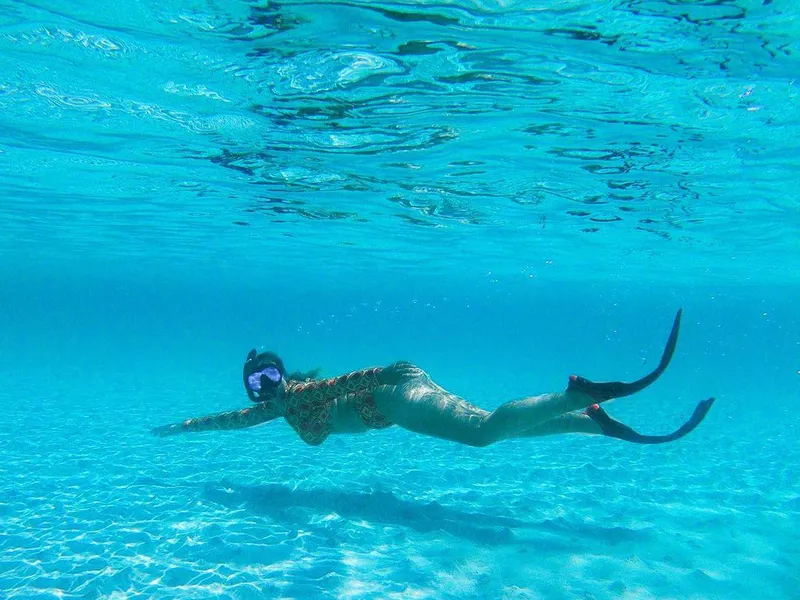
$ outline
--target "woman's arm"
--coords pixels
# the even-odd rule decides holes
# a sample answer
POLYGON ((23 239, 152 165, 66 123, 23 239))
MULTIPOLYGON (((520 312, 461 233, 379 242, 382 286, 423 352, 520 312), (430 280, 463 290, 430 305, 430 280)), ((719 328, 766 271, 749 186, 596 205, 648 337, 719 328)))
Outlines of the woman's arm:
POLYGON ((240 410, 220 413, 197 418, 191 418, 181 422, 157 427, 151 430, 152 434, 159 437, 165 437, 184 433, 214 430, 229 430, 247 428, 272 420, 280 416, 274 406, 270 403, 259 403, 252 407, 240 410))

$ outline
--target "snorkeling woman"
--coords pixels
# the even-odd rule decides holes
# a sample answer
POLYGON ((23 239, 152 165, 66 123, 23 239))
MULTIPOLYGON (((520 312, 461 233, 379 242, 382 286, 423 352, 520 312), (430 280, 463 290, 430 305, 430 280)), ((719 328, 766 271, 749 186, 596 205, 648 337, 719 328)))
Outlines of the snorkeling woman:
POLYGON ((704 418, 715 400, 710 398, 699 403, 691 417, 680 427, 668 435, 643 435, 609 416, 599 404, 641 391, 657 380, 669 364, 676 346, 682 311, 678 310, 660 363, 651 373, 634 382, 593 382, 576 375, 570 377, 565 391, 545 394, 508 402, 491 411, 479 408, 438 386, 424 371, 407 362, 398 362, 386 367, 373 367, 326 379, 318 379, 301 374, 288 374, 280 357, 272 352, 257 353, 255 349, 247 355, 243 370, 244 387, 254 407, 195 418, 153 429, 152 434, 163 437, 190 432, 247 428, 283 417, 307 444, 320 445, 330 434, 357 433, 396 425, 414 432, 471 446, 483 447, 502 440, 572 433, 601 435, 641 444, 657 444, 677 440, 695 429, 704 418))

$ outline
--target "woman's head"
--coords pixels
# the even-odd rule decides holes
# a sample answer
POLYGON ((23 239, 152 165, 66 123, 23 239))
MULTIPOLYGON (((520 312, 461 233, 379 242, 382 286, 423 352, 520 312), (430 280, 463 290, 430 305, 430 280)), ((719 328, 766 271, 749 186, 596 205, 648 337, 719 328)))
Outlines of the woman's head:
POLYGON ((288 374, 282 360, 276 353, 269 351, 258 352, 253 348, 247 355, 243 369, 243 383, 249 398, 254 402, 269 402, 275 405, 276 412, 282 414, 284 407, 284 400, 290 382, 307 382, 316 379, 320 369, 304 372, 296 371, 288 374))
POLYGON ((243 382, 249 398, 254 402, 262 402, 272 400, 282 400, 286 384, 286 371, 282 360, 277 354, 270 352, 257 353, 253 348, 247 355, 243 368, 243 382))

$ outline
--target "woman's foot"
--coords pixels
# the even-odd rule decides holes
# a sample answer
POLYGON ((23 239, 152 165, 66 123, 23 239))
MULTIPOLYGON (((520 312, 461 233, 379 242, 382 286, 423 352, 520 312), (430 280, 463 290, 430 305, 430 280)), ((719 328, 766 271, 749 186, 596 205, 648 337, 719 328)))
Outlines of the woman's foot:
POLYGON ((670 434, 657 436, 643 435, 637 432, 630 427, 610 417, 607 412, 596 403, 583 411, 601 428, 603 435, 631 442, 642 444, 657 444, 669 442, 682 438, 696 428, 704 419, 715 399, 710 398, 699 403, 691 417, 679 428, 670 434))
POLYGON ((628 383, 622 382, 593 382, 577 375, 571 375, 568 383, 567 390, 578 391, 586 394, 599 403, 612 399, 631 395, 644 389, 657 380, 666 369, 669 364, 674 353, 677 342, 681 319, 682 309, 678 309, 671 331, 660 362, 656 369, 644 377, 636 381, 628 383))

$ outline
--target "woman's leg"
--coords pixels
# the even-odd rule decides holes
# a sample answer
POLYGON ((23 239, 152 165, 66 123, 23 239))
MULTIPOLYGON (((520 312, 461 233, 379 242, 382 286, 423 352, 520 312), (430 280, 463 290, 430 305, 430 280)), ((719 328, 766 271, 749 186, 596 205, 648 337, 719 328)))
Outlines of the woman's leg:
MULTIPOLYGON (((374 399, 379 412, 392 422, 411 431, 472 446, 485 446, 501 440, 519 437, 530 437, 535 429, 563 414, 586 408, 596 401, 582 392, 569 391, 543 395, 506 403, 491 412, 472 405, 462 398, 448 392, 431 381, 428 376, 420 371, 417 377, 397 386, 387 385, 381 386, 374 391, 374 399)), ((570 423, 590 431, 594 429, 584 419, 561 422, 559 426, 569 428, 570 423)))
POLYGON ((674 434, 660 438, 642 436, 612 419, 595 405, 610 399, 633 394, 649 386, 664 372, 675 350, 681 314, 679 310, 660 363, 656 369, 641 379, 630 383, 616 382, 595 383, 578 376, 571 376, 566 391, 541 395, 505 403, 492 412, 484 410, 449 392, 432 382, 426 374, 412 365, 401 363, 391 369, 392 384, 380 386, 373 395, 377 408, 387 419, 408 430, 473 446, 485 446, 504 439, 573 432, 598 433, 642 443, 656 443, 678 439, 696 427, 706 414, 713 399, 700 404, 692 418, 674 434), (555 418, 589 408, 583 415, 574 415, 555 422, 555 418))
POLYGON ((712 397, 699 403, 691 417, 674 432, 663 435, 643 435, 611 417, 589 397, 568 391, 561 393, 544 395, 502 405, 492 413, 478 408, 432 384, 416 384, 398 386, 383 385, 376 390, 374 397, 377 408, 386 418, 401 427, 415 432, 472 446, 483 447, 502 440, 572 433, 602 435, 641 444, 660 444, 680 439, 695 429, 703 420, 714 402, 712 397), (581 406, 588 402, 593 402, 588 406, 581 406))

